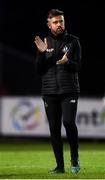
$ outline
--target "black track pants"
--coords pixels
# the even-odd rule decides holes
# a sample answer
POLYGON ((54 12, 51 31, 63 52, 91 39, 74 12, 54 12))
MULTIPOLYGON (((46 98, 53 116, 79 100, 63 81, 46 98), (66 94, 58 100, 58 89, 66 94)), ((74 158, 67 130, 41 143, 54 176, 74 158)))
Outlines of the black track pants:
POLYGON ((78 158, 78 134, 77 127, 75 121, 76 114, 77 110, 77 104, 78 98, 77 96, 65 95, 46 95, 44 96, 43 97, 44 103, 47 116, 49 124, 50 131, 51 137, 51 141, 54 153, 56 160, 57 165, 59 168, 63 168, 64 167, 63 150, 63 145, 61 135, 61 127, 62 121, 63 119, 63 124, 65 128, 68 141, 70 146, 71 154, 71 160, 77 160, 78 158))

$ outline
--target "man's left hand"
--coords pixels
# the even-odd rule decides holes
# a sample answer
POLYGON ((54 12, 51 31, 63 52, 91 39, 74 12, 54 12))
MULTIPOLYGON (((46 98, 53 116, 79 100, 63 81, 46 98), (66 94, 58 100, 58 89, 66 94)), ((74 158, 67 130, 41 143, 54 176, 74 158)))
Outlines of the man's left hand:
POLYGON ((58 64, 63 64, 67 63, 68 59, 67 56, 67 52, 63 55, 62 59, 59 60, 55 63, 58 64))

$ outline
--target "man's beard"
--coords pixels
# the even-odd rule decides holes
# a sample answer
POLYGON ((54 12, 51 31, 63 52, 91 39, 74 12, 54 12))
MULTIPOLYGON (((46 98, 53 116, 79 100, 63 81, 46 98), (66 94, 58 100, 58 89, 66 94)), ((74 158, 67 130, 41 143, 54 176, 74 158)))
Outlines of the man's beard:
POLYGON ((60 27, 58 29, 57 27, 56 34, 62 34, 64 30, 60 27))

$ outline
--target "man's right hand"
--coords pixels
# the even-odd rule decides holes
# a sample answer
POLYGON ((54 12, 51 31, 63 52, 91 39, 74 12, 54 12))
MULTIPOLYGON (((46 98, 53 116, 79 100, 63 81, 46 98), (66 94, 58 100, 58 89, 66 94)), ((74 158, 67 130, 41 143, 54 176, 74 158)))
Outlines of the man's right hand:
POLYGON ((35 39, 34 43, 35 43, 37 47, 40 52, 45 52, 47 49, 47 42, 46 37, 43 42, 42 39, 38 36, 36 36, 35 39))

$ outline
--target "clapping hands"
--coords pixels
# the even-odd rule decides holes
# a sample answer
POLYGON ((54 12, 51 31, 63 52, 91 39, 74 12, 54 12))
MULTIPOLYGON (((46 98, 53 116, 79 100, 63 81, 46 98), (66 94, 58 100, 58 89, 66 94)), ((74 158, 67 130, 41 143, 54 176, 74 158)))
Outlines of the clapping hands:
POLYGON ((58 64, 65 64, 68 60, 67 56, 67 52, 63 55, 62 59, 59 60, 55 63, 58 64))
POLYGON ((45 52, 47 49, 47 42, 46 37, 43 42, 42 39, 38 36, 36 36, 35 39, 34 43, 35 43, 37 47, 40 52, 45 52))

